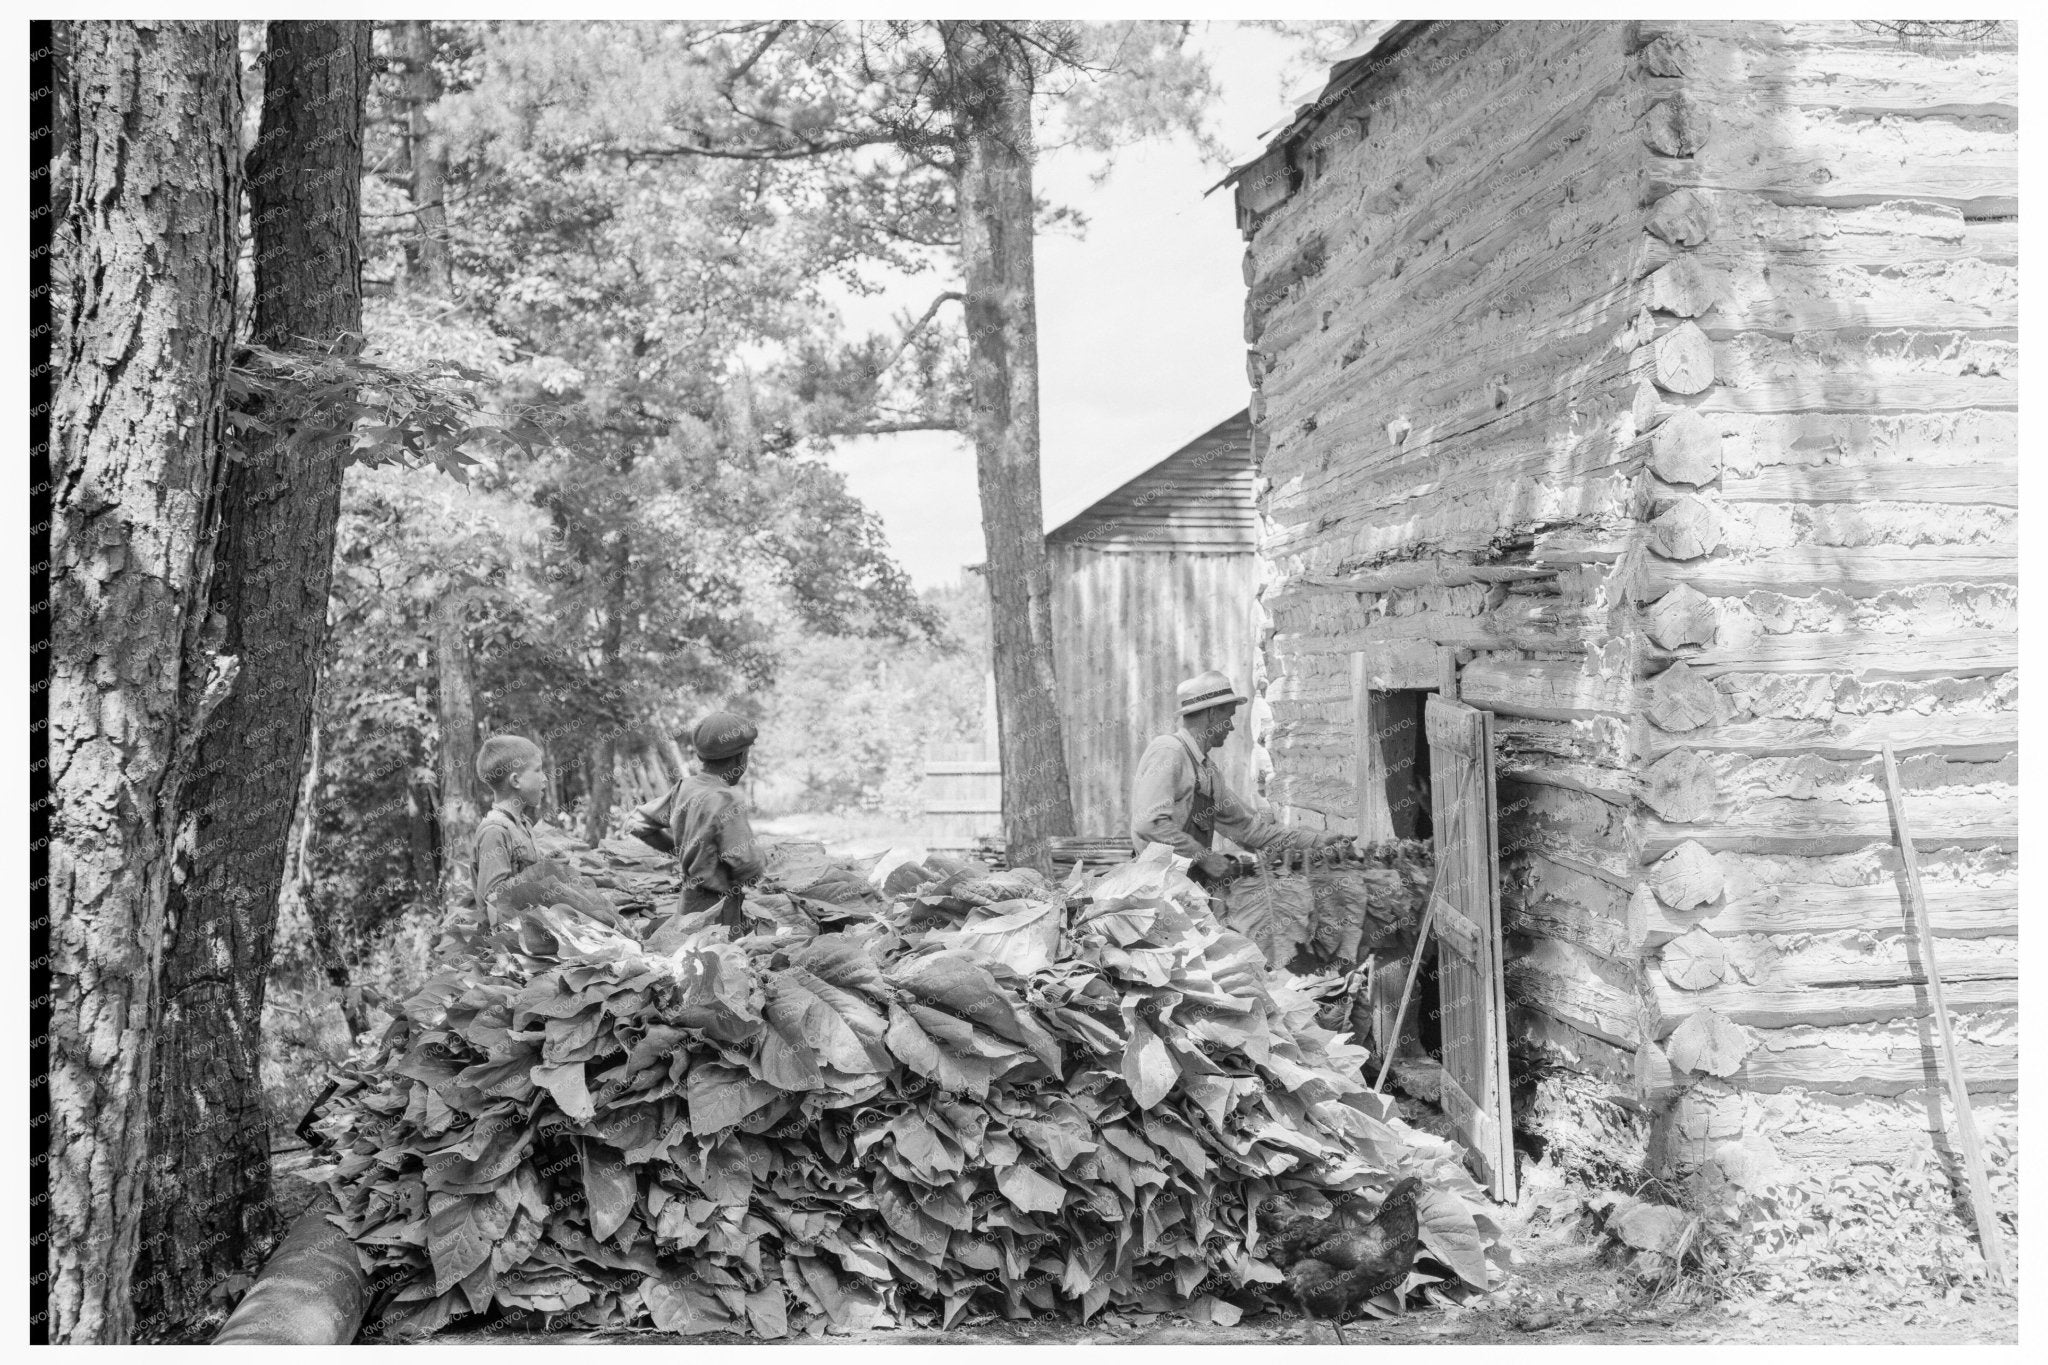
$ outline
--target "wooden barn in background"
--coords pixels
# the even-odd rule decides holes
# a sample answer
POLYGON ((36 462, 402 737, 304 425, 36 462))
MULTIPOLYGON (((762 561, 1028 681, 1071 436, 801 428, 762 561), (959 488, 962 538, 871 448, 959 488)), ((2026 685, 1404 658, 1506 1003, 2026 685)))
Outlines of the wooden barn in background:
MULTIPOLYGON (((1255 697, 1257 656, 1253 614, 1259 567, 1253 500, 1249 415, 1241 410, 1164 457, 1106 474, 1109 492, 1082 494, 1048 512, 1054 656, 1077 834, 1090 842, 1128 839, 1129 790, 1138 757, 1151 738, 1178 725, 1173 699, 1178 682, 1208 668, 1221 668, 1255 697)), ((952 746, 927 753, 924 838, 934 848, 966 848, 1000 833, 1000 769, 996 761, 991 697, 989 738, 980 746, 952 746)), ((1239 728, 1217 757, 1227 782, 1247 796, 1257 791, 1255 729, 1262 702, 1243 709, 1239 728)))
MULTIPOLYGON (((1130 787, 1138 758, 1149 741, 1179 724, 1173 698, 1179 681, 1210 668, 1221 668, 1243 689, 1252 689, 1255 648, 1253 613, 1259 568, 1248 413, 1240 411, 1168 455, 1127 474, 1113 489, 1069 512, 1056 505, 1048 516, 1055 665, 1077 832, 1082 837, 1128 836, 1130 787)), ((1246 795, 1256 792, 1252 706, 1217 757, 1226 781, 1246 795)))
MULTIPOLYGON (((1393 22, 1336 66, 1322 95, 1234 177, 1249 288, 1246 325, 1258 442, 1275 799, 1301 824, 1378 832, 1413 791, 1389 774, 1381 749, 1425 708, 1424 763, 1491 747, 1498 827, 1475 841, 1450 940, 1504 983, 1505 1033, 1638 1095, 1655 1112, 1646 1160, 1663 1170, 1745 1180, 1764 1169, 1910 1157, 1945 1122, 1926 973, 1906 910, 1880 746, 1894 746, 1979 1122, 2013 1112, 2017 1082, 2017 58, 2011 34, 1906 41, 1875 23, 1393 22)), ((1488 1060, 1465 1099, 1505 1119, 1507 1075, 1488 1060)))

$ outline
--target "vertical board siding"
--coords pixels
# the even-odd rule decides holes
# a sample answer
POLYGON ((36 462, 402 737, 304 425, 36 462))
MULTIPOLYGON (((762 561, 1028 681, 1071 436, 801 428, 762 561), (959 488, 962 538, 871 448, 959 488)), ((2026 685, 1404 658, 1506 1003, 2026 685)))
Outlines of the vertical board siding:
MULTIPOLYGON (((1210 667, 1229 672, 1241 690, 1251 686, 1250 604, 1257 564, 1249 553, 1095 551, 1055 542, 1050 547, 1054 585, 1055 661, 1078 834, 1088 838, 1129 834, 1129 795, 1138 757, 1149 740, 1178 726, 1174 690, 1181 680, 1210 667)), ((1239 729, 1217 755, 1225 780, 1246 796, 1254 792, 1248 709, 1242 709, 1239 729)))
POLYGON ((1513 1203, 1516 1187, 1506 1046, 1502 964, 1502 924, 1497 873, 1491 716, 1462 703, 1431 695, 1423 710, 1432 763, 1433 823, 1437 831, 1438 863, 1431 905, 1439 962, 1444 1111, 1460 1138, 1474 1154, 1481 1176, 1495 1199, 1513 1203))

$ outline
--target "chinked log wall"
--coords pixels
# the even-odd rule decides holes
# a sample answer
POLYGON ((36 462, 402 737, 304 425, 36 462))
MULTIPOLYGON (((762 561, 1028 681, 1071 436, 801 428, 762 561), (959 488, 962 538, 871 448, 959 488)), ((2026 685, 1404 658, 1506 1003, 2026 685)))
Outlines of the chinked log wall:
POLYGON ((1897 748, 1972 1088, 2001 1108, 2016 1085, 2016 59, 2010 48, 1901 43, 1850 23, 1433 24, 1335 101, 1292 150, 1293 180, 1270 157, 1240 184, 1262 480, 1276 795, 1298 822, 1343 828, 1353 807, 1348 654, 1363 649, 1386 686, 1433 687, 1438 647, 1461 649, 1463 697, 1497 713, 1511 1005, 1518 1026, 1655 1095, 1682 1092, 1666 1113, 1665 1155, 1689 1168, 1733 1140, 1800 1162, 1902 1152, 1925 1139, 1932 1068, 1924 977, 1902 908, 1877 746, 1897 748), (1747 1029, 1748 1054, 1726 1079, 1672 1070, 1667 1045, 1681 1022, 1709 1008, 1747 1029), (1541 568, 1545 576, 1359 591, 1403 560, 1541 568))
POLYGON ((1683 909, 1652 893, 1637 905, 1640 940, 1654 952, 1647 1019, 1662 1051, 1641 1058, 1656 1073, 1684 1020, 1710 1008, 1746 1029, 1751 1049, 1730 1077, 1686 1086, 1666 1124, 1670 1158, 1687 1168, 1741 1138, 1797 1161, 1878 1155, 1924 1139, 1937 1075, 1924 970, 1905 915, 1879 748, 1897 749, 1966 1076, 1986 1108, 2009 1108, 2017 1085, 2017 155, 2017 59, 2012 47, 1901 43, 1853 24, 1693 22, 1638 30, 1643 85, 1687 132, 1682 146, 1649 138, 1647 260, 1712 348, 1713 384, 1687 403, 1699 454, 1647 510, 1678 539, 1649 559, 1642 594, 1703 618, 1698 645, 1653 641, 1634 740, 1649 881, 1684 862, 1705 878, 1675 899, 1719 893, 1683 909))

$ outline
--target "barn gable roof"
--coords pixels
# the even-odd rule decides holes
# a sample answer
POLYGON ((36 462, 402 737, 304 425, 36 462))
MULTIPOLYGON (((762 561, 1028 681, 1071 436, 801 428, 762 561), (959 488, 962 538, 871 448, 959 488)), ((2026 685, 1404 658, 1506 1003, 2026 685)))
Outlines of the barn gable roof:
POLYGON ((1101 550, 1186 549, 1223 551, 1255 549, 1256 525, 1252 487, 1251 429, 1248 411, 1241 410, 1166 456, 1132 472, 1110 491, 1080 505, 1068 503, 1048 519, 1047 541, 1101 550))

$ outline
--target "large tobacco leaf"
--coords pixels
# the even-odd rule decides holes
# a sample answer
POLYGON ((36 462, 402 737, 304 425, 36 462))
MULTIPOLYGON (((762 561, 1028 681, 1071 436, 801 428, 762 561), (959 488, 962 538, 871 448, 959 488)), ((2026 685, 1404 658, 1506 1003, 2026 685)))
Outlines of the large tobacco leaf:
POLYGON ((1314 938, 1314 900, 1305 878, 1261 873, 1235 880, 1227 890, 1227 925, 1255 945, 1268 963, 1283 967, 1292 963, 1303 945, 1314 938))

